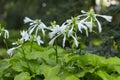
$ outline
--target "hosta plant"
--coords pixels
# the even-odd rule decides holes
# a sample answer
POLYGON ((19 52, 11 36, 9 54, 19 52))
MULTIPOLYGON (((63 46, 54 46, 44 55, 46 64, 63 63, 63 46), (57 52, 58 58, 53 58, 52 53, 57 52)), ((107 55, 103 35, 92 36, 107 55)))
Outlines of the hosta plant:
MULTIPOLYGON (((94 11, 86 12, 82 10, 83 15, 79 15, 76 17, 72 17, 72 18, 65 21, 61 26, 57 24, 56 23, 55 21, 51 23, 51 24, 48 28, 40 19, 34 20, 33 20, 27 17, 25 17, 24 22, 28 24, 29 24, 30 27, 26 30, 20 31, 21 37, 21 38, 16 41, 12 43, 14 47, 11 48, 7 50, 7 52, 10 57, 11 58, 6 58, 0 61, 0 79, 3 80, 120 80, 120 59, 116 57, 107 59, 104 57, 98 56, 94 54, 91 54, 87 52, 83 55, 81 53, 80 49, 83 49, 79 46, 81 46, 81 41, 82 37, 79 35, 84 33, 85 31, 86 37, 87 37, 90 32, 94 31, 93 29, 98 26, 98 31, 101 32, 102 28, 100 23, 97 17, 101 17, 105 19, 110 22, 112 18, 111 16, 110 16, 95 14, 94 11), (63 41, 59 42, 63 45, 62 46, 58 46, 58 41, 61 40, 63 41), (68 42, 70 46, 69 46, 68 50, 66 46, 66 42, 68 42), (46 41, 45 42, 47 36, 49 36, 48 40, 46 41), (43 45, 48 42, 48 46, 43 45)), ((4 29, 1 28, 0 32, 0 36, 4 36, 5 39, 8 38, 8 31, 4 29)))

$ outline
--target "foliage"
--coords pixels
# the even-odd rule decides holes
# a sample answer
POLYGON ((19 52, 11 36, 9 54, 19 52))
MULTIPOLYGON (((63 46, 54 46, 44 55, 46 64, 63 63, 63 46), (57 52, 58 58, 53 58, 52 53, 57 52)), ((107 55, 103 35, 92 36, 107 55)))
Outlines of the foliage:
MULTIPOLYGON (((82 10, 81 12, 83 13, 83 14, 76 17, 71 17, 71 19, 66 20, 61 26, 57 25, 55 21, 50 24, 52 25, 48 27, 39 19, 33 20, 25 16, 24 23, 29 23, 29 29, 25 31, 26 30, 24 30, 20 32, 21 36, 18 40, 12 43, 15 47, 13 47, 7 50, 7 52, 10 56, 10 58, 6 58, 0 61, 0 76, 1 80, 93 80, 120 80, 120 59, 116 57, 107 59, 103 57, 88 53, 87 51, 84 51, 84 55, 82 54, 81 54, 84 47, 84 42, 81 41, 87 38, 81 36, 79 35, 85 32, 87 37, 89 32, 95 32, 93 29, 98 26, 98 31, 101 32, 102 30, 101 24, 98 18, 96 17, 101 17, 110 22, 111 22, 112 17, 110 16, 95 14, 92 9, 90 12, 86 12, 82 10), (45 36, 48 36, 49 34, 50 40, 48 44, 51 46, 44 47, 40 46, 44 44, 45 36), (62 43, 63 49, 57 45, 57 44, 59 38, 63 38, 62 43), (67 41, 68 41, 70 46, 68 50, 63 48, 66 48, 65 43, 67 41), (47 31, 48 35, 46 33, 47 31), (41 37, 42 34, 42 39, 41 37)), ((2 37, 6 40, 10 37, 6 37, 9 35, 7 30, 3 28, 1 28, 0 34, 2 34, 1 37, 2 37)), ((5 41, 4 43, 6 44, 6 48, 9 48, 8 47, 5 41)), ((97 41, 95 44, 98 45, 97 41)))
POLYGON ((0 63, 0 79, 3 80, 42 80, 94 80, 120 80, 120 59, 116 57, 107 59, 104 57, 99 56, 92 54, 87 53, 84 55, 74 54, 59 47, 58 50, 59 60, 58 58, 58 63, 56 63, 56 58, 54 49, 51 47, 41 47, 35 44, 32 52, 29 51, 29 49, 28 42, 25 46, 24 44, 25 57, 27 58, 23 58, 22 49, 17 50, 17 54, 14 54, 14 56, 8 59, 1 60, 0 63))

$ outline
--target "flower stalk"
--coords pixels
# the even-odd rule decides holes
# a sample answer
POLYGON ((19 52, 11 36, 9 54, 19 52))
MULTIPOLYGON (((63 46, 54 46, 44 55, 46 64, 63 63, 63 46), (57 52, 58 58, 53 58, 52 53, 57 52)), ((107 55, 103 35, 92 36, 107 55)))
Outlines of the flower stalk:
POLYGON ((6 39, 3 39, 3 41, 5 45, 7 50, 8 50, 8 47, 6 39))
POLYGON ((21 47, 23 56, 23 58, 25 61, 27 65, 28 69, 29 72, 32 73, 30 66, 25 54, 23 47, 21 47))

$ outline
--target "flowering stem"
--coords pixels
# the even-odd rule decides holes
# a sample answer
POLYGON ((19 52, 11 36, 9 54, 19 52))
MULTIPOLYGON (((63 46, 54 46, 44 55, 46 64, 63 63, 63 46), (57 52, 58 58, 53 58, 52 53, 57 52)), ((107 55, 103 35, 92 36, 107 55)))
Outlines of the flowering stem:
POLYGON ((8 50, 8 46, 6 40, 7 39, 3 39, 3 41, 5 45, 7 50, 8 50))
POLYGON ((23 55, 24 60, 25 60, 27 65, 30 72, 31 74, 31 69, 27 59, 24 51, 23 47, 21 47, 23 55))
POLYGON ((33 41, 32 39, 30 50, 32 53, 33 41))
POLYGON ((58 40, 56 40, 56 44, 54 48, 54 49, 56 53, 56 63, 58 63, 58 55, 57 46, 58 40))
POLYGON ((74 53, 74 49, 75 51, 74 47, 74 43, 73 45, 72 41, 70 41, 70 45, 73 55, 74 53))

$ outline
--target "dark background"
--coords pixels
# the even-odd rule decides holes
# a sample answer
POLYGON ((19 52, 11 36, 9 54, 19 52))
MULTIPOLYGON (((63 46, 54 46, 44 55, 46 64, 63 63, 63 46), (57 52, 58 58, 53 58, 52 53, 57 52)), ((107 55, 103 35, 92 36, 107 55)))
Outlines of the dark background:
MULTIPOLYGON (((19 38, 19 31, 25 29, 29 27, 26 25, 24 25, 23 20, 25 16, 29 17, 32 19, 40 19, 48 26, 49 26, 51 21, 55 21, 60 25, 67 19, 71 18, 71 16, 76 16, 80 14, 81 14, 81 10, 89 11, 93 7, 96 13, 108 15, 113 16, 113 19, 111 23, 109 23, 106 21, 102 19, 100 19, 102 25, 103 31, 104 32, 96 34, 92 33, 88 35, 90 36, 87 38, 83 38, 83 40, 80 47, 83 48, 83 51, 87 50, 88 51, 91 53, 102 55, 107 57, 116 56, 120 57, 120 4, 120 0, 115 0, 118 1, 116 6, 116 4, 113 5, 111 2, 109 6, 103 5, 103 4, 105 0, 99 0, 101 1, 101 4, 98 6, 96 3, 97 0, 0 0, 0 24, 4 27, 10 31, 10 39, 8 40, 8 44, 10 48, 12 46, 11 43, 12 42, 13 42, 19 38), (97 7, 98 9, 96 9, 96 5, 97 7), (99 10, 99 7, 100 8, 102 9, 99 10)), ((5 53, 4 47, 5 47, 3 42, 1 37, 0 39, 0 44, 1 50, 0 55, 4 55, 2 54, 5 53)), ((112 0, 106 0, 107 1, 114 1, 112 0)))

